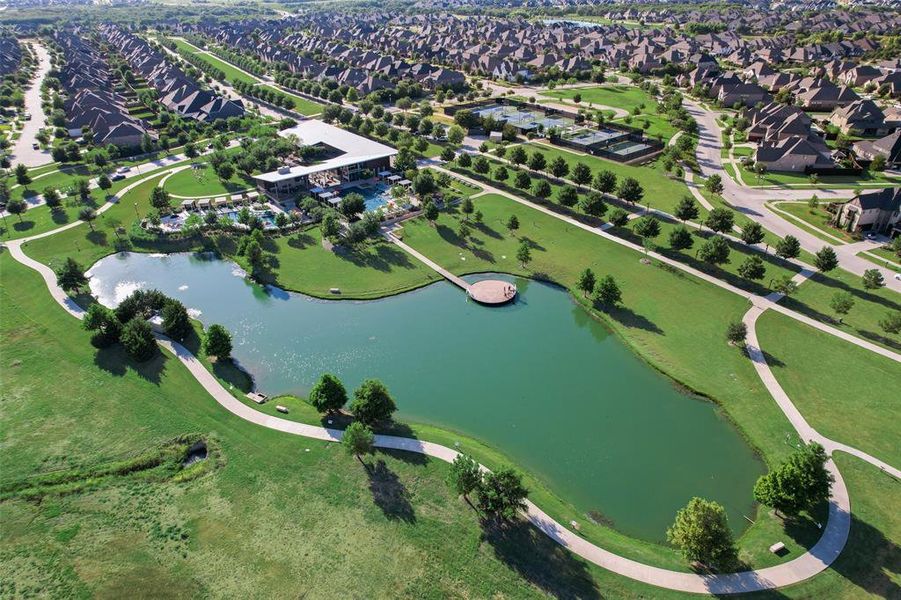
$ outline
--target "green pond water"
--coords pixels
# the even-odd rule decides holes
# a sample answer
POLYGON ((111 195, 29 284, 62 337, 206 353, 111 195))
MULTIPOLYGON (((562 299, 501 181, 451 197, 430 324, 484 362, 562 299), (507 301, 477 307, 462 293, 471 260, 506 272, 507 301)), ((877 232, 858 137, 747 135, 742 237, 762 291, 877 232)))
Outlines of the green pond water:
POLYGON ((304 395, 322 372, 335 372, 352 391, 367 376, 385 381, 398 403, 398 418, 431 423, 474 436, 501 450, 519 467, 538 475, 552 491, 586 514, 597 511, 623 532, 649 540, 661 541, 675 514, 693 495, 715 499, 727 507, 732 527, 740 532, 752 510, 751 489, 764 466, 714 404, 680 392, 669 379, 649 367, 574 302, 565 291, 550 285, 517 279, 520 295, 514 304, 490 309, 473 303, 457 288, 444 282, 377 302, 324 301, 249 283, 235 264, 201 255, 118 254, 101 260, 90 270, 92 291, 104 304, 113 305, 137 288, 156 288, 182 301, 204 324, 223 323, 234 335, 234 356, 254 377, 258 389, 268 394, 292 393, 304 395))

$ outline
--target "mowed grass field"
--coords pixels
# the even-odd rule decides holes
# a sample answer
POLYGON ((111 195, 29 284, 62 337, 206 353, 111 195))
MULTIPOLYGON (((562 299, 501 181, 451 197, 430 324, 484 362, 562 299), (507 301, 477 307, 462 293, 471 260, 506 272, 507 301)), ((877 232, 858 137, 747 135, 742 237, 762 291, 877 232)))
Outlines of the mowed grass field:
POLYGON ((192 197, 208 197, 234 193, 254 188, 255 184, 252 178, 246 177, 241 173, 236 173, 227 181, 222 181, 215 172, 209 163, 204 163, 201 168, 192 168, 183 170, 169 177, 164 184, 166 191, 173 195, 192 197))
POLYGON ((897 442, 897 425, 901 419, 901 364, 809 327, 801 326, 785 315, 769 311, 760 317, 757 325, 759 341, 780 384, 812 426, 825 436, 865 451, 893 465, 901 465, 901 449, 897 442))
POLYGON ((138 366, 114 349, 96 352, 80 325, 53 302, 38 275, 3 255, 0 259, 4 279, 2 333, 4 353, 2 484, 5 488, 26 477, 60 469, 86 468, 136 454, 191 431, 211 438, 221 449, 223 465, 203 478, 182 483, 126 478, 109 480, 79 493, 45 497, 40 503, 8 498, 0 503, 0 569, 6 596, 139 596, 394 597, 489 596, 541 597, 545 594, 600 598, 600 588, 633 597, 654 591, 587 566, 526 525, 483 539, 475 513, 445 487, 446 464, 402 454, 377 453, 368 471, 337 444, 313 441, 258 427, 229 414, 216 404, 177 361, 165 354, 138 366), (51 363, 55 377, 46 377, 51 363))
MULTIPOLYGON (((734 300, 740 300, 732 295, 677 273, 669 273, 653 266, 642 265, 637 262, 638 254, 624 249, 616 245, 571 227, 557 220, 500 197, 485 197, 496 198, 508 202, 510 206, 500 205, 500 212, 489 213, 486 203, 481 203, 485 198, 476 199, 477 207, 485 213, 485 223, 497 232, 505 221, 505 215, 516 211, 523 226, 520 231, 520 235, 529 235, 531 239, 539 239, 538 233, 548 237, 538 240, 543 249, 534 248, 533 253, 551 251, 557 260, 548 259, 547 263, 562 280, 571 282, 578 271, 578 262, 588 256, 592 256, 593 266, 600 268, 617 264, 626 281, 636 284, 633 289, 638 288, 645 292, 655 289, 668 289, 671 283, 679 292, 674 296, 667 296, 674 303, 658 314, 652 314, 653 322, 647 319, 645 309, 653 306, 653 299, 642 294, 635 296, 635 304, 630 304, 629 309, 614 317, 613 325, 621 335, 635 347, 640 337, 651 329, 650 325, 658 323, 658 331, 651 331, 649 348, 653 350, 655 346, 662 346, 664 350, 674 341, 678 344, 684 344, 686 337, 675 327, 684 320, 686 333, 691 332, 707 340, 708 353, 717 357, 714 361, 706 360, 702 366, 700 358, 705 354, 697 344, 694 348, 681 348, 686 351, 694 349, 694 360, 689 359, 691 366, 702 378, 706 377, 704 370, 716 373, 718 378, 715 387, 722 386, 731 390, 733 394, 739 394, 741 402, 736 402, 731 406, 727 404, 731 414, 738 418, 737 412, 745 411, 740 422, 745 420, 745 416, 752 414, 756 417, 756 423, 749 418, 748 423, 750 430, 746 427, 744 431, 759 433, 775 427, 771 436, 764 435, 761 439, 770 437, 782 443, 773 442, 766 454, 780 455, 790 450, 790 446, 786 447, 784 438, 786 422, 780 423, 781 415, 773 410, 772 403, 768 406, 759 393, 759 384, 755 393, 752 389, 757 382, 745 359, 737 351, 724 345, 721 349, 714 351, 715 346, 709 344, 709 339, 717 339, 721 334, 719 328, 691 329, 698 324, 698 320, 705 316, 710 320, 716 320, 716 311, 704 313, 705 310, 716 306, 719 312, 728 307, 712 301, 708 294, 734 300), (686 299, 694 295, 698 311, 692 311, 689 320, 678 319, 679 306, 685 304, 681 301, 683 294, 687 294, 686 299), (582 239, 577 235, 577 243, 571 244, 571 238, 567 240, 568 231, 559 231, 554 228, 559 225, 572 230, 577 233, 588 237, 582 239), (588 243, 589 238, 594 242, 599 242, 596 246, 588 243), (720 354, 724 355, 728 360, 724 363, 720 354), (674 277, 674 284, 667 278, 674 277), (555 242, 562 238, 562 243, 555 242), (643 312, 636 312, 639 307, 643 312), (662 273, 664 278, 658 279, 662 273), (649 286, 643 289, 643 285, 649 286)), ((589 569, 594 576, 601 582, 611 581, 610 585, 602 586, 605 596, 618 597, 632 597, 651 594, 655 597, 666 597, 670 595, 655 589, 650 590, 615 577, 611 577, 606 572, 589 569)), ((748 558, 756 558, 755 563, 769 559, 765 550, 766 542, 779 535, 782 527, 773 520, 759 520, 757 525, 746 534, 743 540, 743 546, 751 545, 764 549, 757 552, 751 551, 750 554, 760 554, 748 558)), ((592 597, 596 595, 590 583, 585 589, 575 590, 571 587, 563 587, 557 582, 548 579, 543 574, 539 580, 524 561, 510 567, 531 581, 540 581, 539 587, 553 595, 592 597)), ((522 541, 517 539, 517 547, 524 546, 528 553, 520 556, 527 556, 531 560, 545 561, 545 557, 533 549, 528 542, 523 546, 522 541)), ((80 526, 67 528, 57 536, 61 539, 77 538, 84 529, 80 526)), ((865 567, 870 567, 869 563, 862 565, 854 565, 857 570, 850 575, 842 576, 846 579, 857 579, 864 580, 873 574, 857 572, 865 567)), ((163 575, 169 576, 169 574, 160 572, 156 569, 143 576, 146 581, 159 581, 163 575)), ((419 221, 408 225, 408 232, 413 229, 411 225, 427 228, 435 234, 441 234, 441 227, 433 229, 419 221)), ((511 592, 517 588, 502 588, 505 593, 517 596, 529 594, 537 590, 531 588, 522 594, 511 592)), ((573 574, 568 566, 552 561, 558 570, 562 568, 566 573, 573 574)), ((211 554, 207 554, 206 558, 219 557, 218 563, 222 563, 221 552, 217 549, 211 554)), ((171 527, 175 527, 173 535, 177 538, 181 537, 183 531, 176 525, 171 527)), ((511 250, 508 255, 512 256, 519 242, 510 242, 511 250)), ((875 533, 870 532, 865 539, 865 543, 872 543, 875 533)), ((734 308, 739 315, 745 309, 738 302, 734 308)), ((380 595, 384 593, 384 587, 374 587, 367 591, 378 590, 380 595)), ((489 257, 483 254, 479 257, 490 265, 489 257)), ((21 282, 13 281, 17 289, 25 287, 21 282)), ((37 289, 28 292, 33 295, 42 292, 38 285, 37 289)), ((480 596, 488 590, 480 588, 475 595, 480 596)), ((472 267, 481 268, 483 265, 468 261, 472 267)), ((225 580, 227 584, 240 575, 234 574, 231 578, 225 580)), ((222 500, 222 493, 217 490, 217 502, 222 500)), ((496 248, 492 245, 490 250, 505 250, 505 246, 496 248)), ((790 548, 795 548, 794 542, 786 541, 790 548)), ((448 218, 453 219, 453 215, 442 215, 442 219, 448 218)), ((4 271, 4 278, 11 271, 7 267, 4 271)), ((498 240, 487 232, 493 243, 498 240)), ((515 268, 506 268, 502 270, 516 272, 515 268)), ((63 251, 63 247, 56 245, 56 251, 63 251)), ((582 581, 582 576, 577 573, 575 578, 582 581)), ((197 501, 197 497, 192 497, 189 502, 197 501)), ((148 195, 152 185, 145 190, 148 195)), ((266 503, 261 505, 268 508, 270 504, 266 503)), ((9 302, 4 302, 4 306, 9 306, 9 302)), ((800 586, 797 590, 802 590, 805 586, 800 586)), ((64 512, 68 515, 68 506, 64 512)), ((176 548, 176 553, 180 550, 184 553, 180 548, 176 548)), ((168 501, 165 506, 172 506, 168 501)), ((33 515, 28 515, 34 522, 33 515)), ((188 531, 189 540, 192 532, 188 531)), ((394 593, 397 588, 390 588, 394 593)), ((425 589, 445 589, 444 588, 430 588, 425 589)), ((669 348, 670 352, 677 348, 669 348)), ((180 366, 174 364, 173 369, 180 366)), ((202 542, 210 542, 206 538, 202 542)), ((567 283, 571 288, 573 283, 567 283)), ((645 357, 650 355, 645 351, 645 357)), ((572 578, 567 575, 567 581, 572 578)), ((448 242, 442 240, 443 245, 448 242)), ((709 355, 704 359, 711 359, 709 355)), ((443 543, 451 540, 442 540, 443 543)), ((128 560, 134 559, 131 555, 128 560)), ((382 583, 380 578, 377 583, 382 583)), ((526 270, 526 274, 532 271, 526 270)), ((621 273, 617 273, 618 279, 621 273)), ((690 352, 685 356, 691 356, 690 352)), ((307 535, 306 530, 302 534, 307 535)), ((172 537, 167 535, 167 539, 172 537)))
POLYGON ((631 112, 634 108, 644 106, 644 110, 650 111, 656 104, 656 100, 638 87, 626 85, 605 85, 601 86, 570 88, 542 92, 542 95, 572 102, 575 96, 582 97, 578 105, 586 107, 590 104, 609 106, 622 109, 631 112))
POLYGON ((259 78, 248 74, 213 55, 200 49, 181 38, 167 38, 171 40, 176 44, 179 51, 194 56, 219 69, 224 73, 227 80, 232 83, 241 82, 247 83, 253 85, 261 81, 259 78))
POLYGON ((543 154, 548 164, 558 157, 564 158, 572 171, 573 167, 580 162, 590 167, 593 174, 603 170, 612 171, 617 177, 618 183, 628 176, 637 179, 644 190, 644 197, 641 203, 671 213, 681 198, 689 193, 687 186, 680 180, 665 173, 659 160, 647 165, 627 165, 585 154, 578 154, 565 149, 537 142, 524 144, 524 148, 529 156, 536 152, 543 154))

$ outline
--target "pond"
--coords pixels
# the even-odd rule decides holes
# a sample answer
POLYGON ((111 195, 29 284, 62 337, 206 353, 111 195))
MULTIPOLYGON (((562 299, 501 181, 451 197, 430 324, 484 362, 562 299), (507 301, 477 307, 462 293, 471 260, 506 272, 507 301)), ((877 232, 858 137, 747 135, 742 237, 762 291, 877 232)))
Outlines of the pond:
POLYGON ((105 258, 91 268, 91 290, 104 304, 113 305, 137 288, 155 288, 182 301, 203 324, 222 323, 234 334, 234 355, 253 376, 260 391, 270 395, 289 393, 304 395, 323 371, 337 374, 351 391, 367 376, 383 380, 398 402, 398 418, 435 424, 476 437, 505 453, 518 466, 540 477, 552 491, 585 513, 598 513, 625 533, 650 540, 661 541, 677 510, 694 495, 717 500, 727 508, 733 529, 743 530, 752 511, 751 489, 764 466, 714 404, 680 392, 670 380, 645 364, 557 286, 516 279, 520 295, 515 303, 494 309, 477 305, 449 283, 441 282, 414 292, 370 302, 325 301, 249 283, 235 264, 205 255, 154 255, 122 253, 105 258))

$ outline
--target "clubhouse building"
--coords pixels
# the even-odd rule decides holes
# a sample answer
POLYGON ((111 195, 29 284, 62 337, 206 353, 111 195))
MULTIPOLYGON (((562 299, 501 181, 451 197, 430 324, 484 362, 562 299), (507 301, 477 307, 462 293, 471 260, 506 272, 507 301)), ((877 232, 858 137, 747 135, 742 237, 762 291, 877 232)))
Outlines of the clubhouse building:
POLYGON ((307 120, 294 127, 279 132, 284 137, 295 137, 301 146, 311 146, 320 150, 316 161, 285 165, 274 171, 254 176, 259 192, 278 202, 296 199, 299 194, 308 194, 323 200, 335 197, 346 184, 371 180, 391 169, 392 158, 398 153, 396 149, 332 125, 316 120, 307 120))

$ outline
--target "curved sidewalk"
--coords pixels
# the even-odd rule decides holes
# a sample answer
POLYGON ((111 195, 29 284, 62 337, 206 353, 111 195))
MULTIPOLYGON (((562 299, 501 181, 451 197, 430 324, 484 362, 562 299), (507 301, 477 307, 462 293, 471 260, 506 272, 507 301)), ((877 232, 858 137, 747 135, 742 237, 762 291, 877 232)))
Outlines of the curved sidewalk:
MULTIPOLYGON (((579 556, 614 573, 652 585, 682 592, 717 594, 729 594, 768 590, 800 582, 824 571, 837 557, 845 545, 850 527, 850 502, 845 484, 834 464, 830 463, 828 467, 835 477, 827 524, 821 538, 810 551, 789 562, 755 571, 721 575, 703 575, 668 570, 644 564, 615 554, 597 546, 565 528, 532 503, 527 501, 526 518, 552 539, 579 556)), ((342 431, 300 423, 264 414, 237 400, 184 346, 160 335, 159 344, 172 353, 219 404, 234 415, 261 426, 291 434, 326 441, 341 441, 342 431)), ((57 286, 55 274, 50 268, 24 254, 21 245, 27 241, 60 232, 65 227, 47 233, 7 244, 14 259, 40 273, 53 298, 68 312, 77 318, 83 318, 84 311, 57 286)), ((377 447, 395 449, 424 454, 450 463, 460 453, 441 445, 408 438, 378 435, 375 441, 377 447)))

